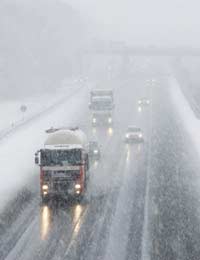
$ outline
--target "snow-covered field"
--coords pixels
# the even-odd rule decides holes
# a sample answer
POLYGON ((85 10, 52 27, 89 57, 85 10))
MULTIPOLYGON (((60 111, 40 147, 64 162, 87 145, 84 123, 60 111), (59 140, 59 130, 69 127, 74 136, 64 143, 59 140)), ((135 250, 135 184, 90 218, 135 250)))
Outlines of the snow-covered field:
MULTIPOLYGON (((8 201, 14 197, 16 193, 24 186, 29 185, 35 174, 38 174, 38 168, 34 164, 34 154, 38 149, 42 147, 45 136, 44 130, 52 126, 72 125, 77 123, 75 118, 80 118, 80 114, 84 112, 84 108, 87 109, 87 88, 81 88, 76 94, 70 97, 66 98, 66 102, 64 102, 55 108, 50 110, 49 113, 39 117, 33 121, 30 121, 21 127, 20 130, 12 133, 0 140, 0 160, 1 170, 0 174, 1 178, 0 201, 0 209, 1 211, 8 201)), ((41 99, 39 99, 34 102, 36 108, 38 102, 40 103, 41 99)), ((55 99, 57 103, 60 94, 62 96, 62 91, 55 99)), ((44 108, 38 104, 38 107, 45 109, 44 108)))
POLYGON ((55 105, 63 100, 63 98, 67 97, 73 94, 76 90, 80 88, 80 82, 73 80, 64 80, 59 88, 55 89, 55 92, 38 94, 33 95, 33 96, 20 99, 12 100, 4 100, 0 102, 0 138, 4 136, 13 130, 18 126, 47 110, 50 107, 55 104, 55 105), (26 106, 27 110, 24 112, 21 111, 21 106, 26 106))

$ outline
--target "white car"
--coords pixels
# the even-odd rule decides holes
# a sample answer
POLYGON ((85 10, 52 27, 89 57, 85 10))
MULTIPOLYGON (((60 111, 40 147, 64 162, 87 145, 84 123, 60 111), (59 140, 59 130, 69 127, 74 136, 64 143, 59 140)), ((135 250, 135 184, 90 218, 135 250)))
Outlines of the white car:
POLYGON ((139 127, 133 126, 129 126, 126 132, 125 137, 125 142, 128 143, 139 143, 144 142, 143 134, 141 129, 139 127))

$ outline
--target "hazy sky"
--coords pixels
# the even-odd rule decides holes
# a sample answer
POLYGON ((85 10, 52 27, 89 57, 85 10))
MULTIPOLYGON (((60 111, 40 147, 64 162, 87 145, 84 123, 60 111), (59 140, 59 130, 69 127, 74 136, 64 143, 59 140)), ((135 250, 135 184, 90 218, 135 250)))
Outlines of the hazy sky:
POLYGON ((101 27, 102 31, 110 31, 113 38, 121 40, 125 39, 126 40, 138 43, 171 44, 189 44, 196 45, 200 44, 200 17, 199 13, 200 7, 200 1, 196 0, 63 0, 74 6, 89 17, 95 20, 101 27))

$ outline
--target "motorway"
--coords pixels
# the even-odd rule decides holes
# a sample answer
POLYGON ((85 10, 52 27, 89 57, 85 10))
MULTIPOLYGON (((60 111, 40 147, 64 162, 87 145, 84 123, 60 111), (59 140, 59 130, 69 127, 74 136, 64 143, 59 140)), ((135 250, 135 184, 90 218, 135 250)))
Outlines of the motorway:
MULTIPOLYGON (((40 205, 39 200, 38 190, 30 194, 26 192, 21 195, 24 199, 18 199, 2 216, 0 220, 0 259, 11 260, 69 259, 76 260, 80 259, 127 260, 149 260, 173 260, 177 259, 186 260, 199 260, 200 246, 200 202, 198 190, 199 177, 198 172, 200 167, 198 158, 189 138, 182 125, 171 101, 166 80, 158 77, 155 83, 140 78, 117 82, 111 87, 115 87, 115 109, 114 124, 112 128, 92 128, 90 122, 90 115, 87 107, 82 107, 82 112, 76 120, 83 128, 91 139, 97 139, 101 145, 102 157, 100 161, 92 163, 90 172, 91 176, 86 198, 80 203, 62 200, 58 202, 54 201, 47 205, 40 205), (139 125, 144 130, 145 144, 126 145, 123 141, 126 129, 129 124, 139 125), (145 96, 151 97, 151 105, 138 113, 137 100, 145 96), (19 206, 21 208, 20 212, 16 213, 19 206)), ((39 187, 39 171, 31 185, 39 187)))

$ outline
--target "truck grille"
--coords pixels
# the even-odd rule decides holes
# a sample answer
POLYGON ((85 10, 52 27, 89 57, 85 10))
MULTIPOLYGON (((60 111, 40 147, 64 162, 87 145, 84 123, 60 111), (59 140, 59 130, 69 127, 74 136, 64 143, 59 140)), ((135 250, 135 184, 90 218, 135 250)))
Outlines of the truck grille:
POLYGON ((57 191, 67 191, 70 187, 70 182, 54 182, 53 185, 53 189, 57 191))

